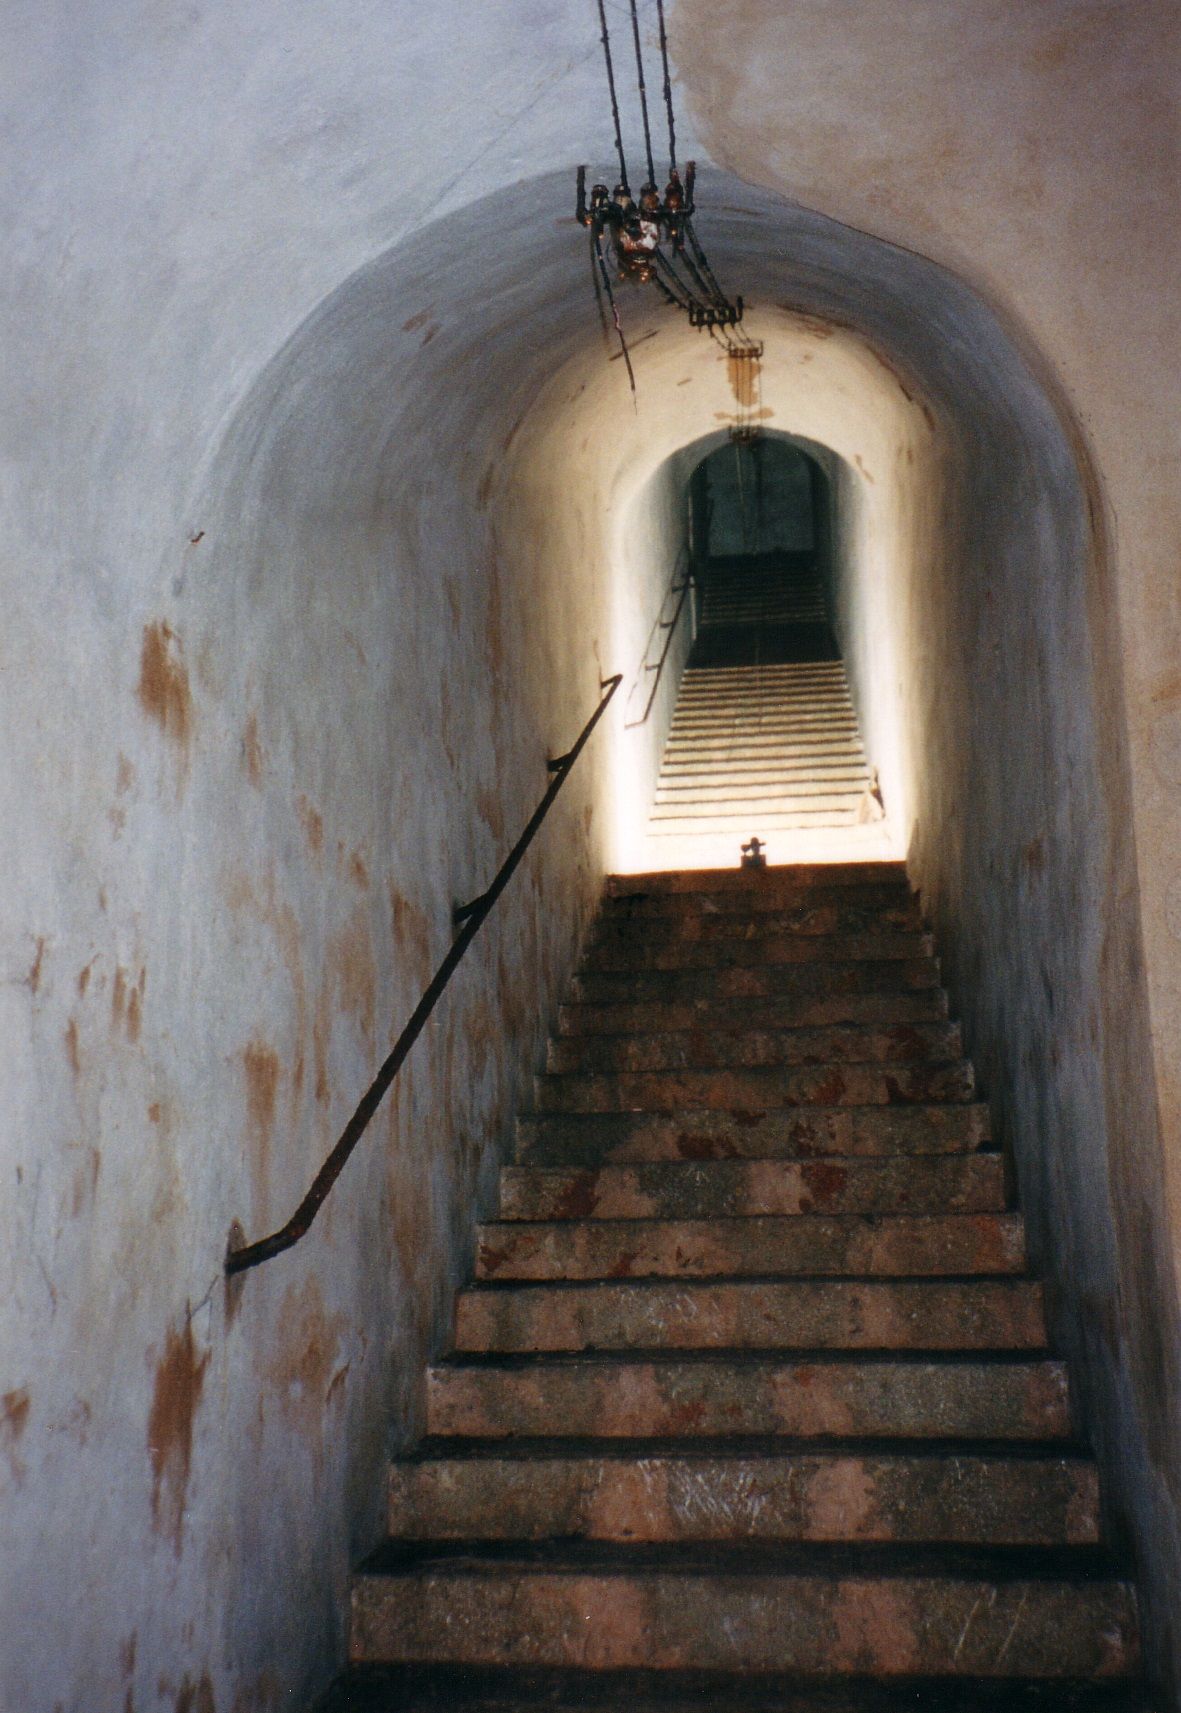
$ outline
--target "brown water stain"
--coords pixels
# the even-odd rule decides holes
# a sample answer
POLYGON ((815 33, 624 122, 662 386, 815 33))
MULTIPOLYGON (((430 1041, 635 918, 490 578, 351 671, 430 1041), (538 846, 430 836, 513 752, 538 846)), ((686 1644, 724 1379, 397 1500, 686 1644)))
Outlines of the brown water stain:
POLYGON ((340 1346, 346 1323, 344 1316, 327 1312, 319 1281, 314 1276, 287 1288, 276 1320, 273 1350, 265 1375, 284 1417, 311 1445, 318 1461, 321 1455, 324 1415, 336 1376, 342 1366, 340 1346))
POLYGON ((207 1672, 203 1672, 198 1683, 192 1683, 187 1673, 176 1695, 175 1713, 216 1713, 215 1697, 211 1681, 207 1672))
POLYGON ((726 355, 727 374, 731 391, 740 408, 747 409, 756 403, 761 373, 761 364, 753 355, 743 352, 732 352, 726 355))
POLYGON ((277 1053, 266 1043, 256 1038, 251 1041, 243 1051, 248 1121, 251 1141, 250 1164, 254 1204, 257 1211, 265 1208, 269 1178, 271 1142, 275 1119, 277 1093, 280 1076, 280 1063, 277 1053))
POLYGON ((476 805, 477 813, 498 845, 503 842, 505 825, 503 809, 499 795, 495 790, 483 788, 476 792, 476 805))
POLYGON ((97 956, 89 961, 80 971, 77 978, 77 985, 79 996, 84 997, 87 991, 93 971, 93 966, 97 960, 97 956))
POLYGON ((40 988, 46 944, 46 937, 40 935, 35 937, 35 955, 26 979, 26 984, 29 988, 32 995, 36 996, 40 988))
POLYGON ((347 871, 349 879, 357 886, 362 889, 367 889, 370 883, 369 871, 362 855, 359 851, 354 851, 348 860, 347 871))
POLYGON ((309 849, 314 856, 319 856, 322 851, 324 838, 324 828, 323 817, 306 795, 302 794, 297 799, 296 808, 309 849))
POLYGON ((148 1418, 146 1442, 152 1465, 152 1489, 151 1504, 154 1527, 159 1534, 172 1541, 176 1555, 180 1556, 192 1456, 193 1430, 210 1355, 208 1351, 198 1357, 188 1316, 180 1330, 168 1329, 163 1352, 155 1370, 152 1403, 148 1418))
POLYGON ((375 1019, 376 968, 369 936, 367 914, 359 910, 344 929, 340 930, 331 943, 331 960, 341 1009, 358 1020, 364 1034, 372 1039, 375 1019))
POLYGON ((78 1028, 76 1020, 72 1017, 68 1021, 64 1034, 65 1045, 67 1057, 73 1077, 77 1079, 80 1074, 80 1056, 79 1049, 78 1028))
POLYGON ((70 1216, 76 1219, 93 1206, 101 1168, 102 1158, 100 1150, 94 1147, 89 1147, 85 1161, 75 1168, 71 1184, 70 1203, 70 1216))
POLYGON ((116 773, 115 790, 117 796, 122 796, 127 794, 135 783, 136 773, 134 766, 126 755, 121 750, 118 756, 116 773))
POLYGON ((146 984, 146 971, 142 966, 133 985, 123 966, 116 966, 112 993, 112 1028, 124 1028, 129 1041, 134 1044, 139 1040, 142 1028, 143 1001, 146 984))
POLYGON ((183 660, 183 645, 169 624, 162 620, 144 626, 137 693, 141 706, 186 757, 191 739, 193 719, 193 708, 188 672, 183 660))
POLYGON ((242 765, 250 783, 257 789, 261 786, 263 767, 263 754, 259 734, 257 716, 252 712, 246 723, 243 733, 241 751, 242 765))
POLYGON ((23 1482, 26 1466, 18 1451, 19 1444, 27 1427, 31 1404, 28 1387, 19 1387, 0 1396, 0 1448, 7 1457, 13 1483, 19 1487, 23 1482))

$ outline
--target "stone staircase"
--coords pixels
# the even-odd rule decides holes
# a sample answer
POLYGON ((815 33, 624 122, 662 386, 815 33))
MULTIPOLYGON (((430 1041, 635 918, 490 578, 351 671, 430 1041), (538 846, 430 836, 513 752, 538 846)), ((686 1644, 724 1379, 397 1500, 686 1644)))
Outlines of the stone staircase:
POLYGON ((519 1130, 518 1163, 503 1170, 499 1216, 480 1228, 475 1280, 457 1296, 452 1351, 429 1372, 427 1438, 389 1471, 389 1542, 355 1577, 350 1672, 324 1704, 335 1713, 417 1708, 765 1709, 767 1713, 1147 1709, 1154 1705, 1139 1682, 1136 1595, 1104 1545, 1096 1468, 1073 1432, 1066 1371, 1047 1349, 1041 1286, 1026 1270, 1023 1235, 923 925, 898 863, 615 878, 519 1130))
POLYGON ((650 843, 669 838, 727 836, 733 846, 755 831, 764 840, 786 831, 856 826, 880 813, 869 796, 870 776, 842 659, 757 665, 688 667, 682 679, 648 830, 650 843))

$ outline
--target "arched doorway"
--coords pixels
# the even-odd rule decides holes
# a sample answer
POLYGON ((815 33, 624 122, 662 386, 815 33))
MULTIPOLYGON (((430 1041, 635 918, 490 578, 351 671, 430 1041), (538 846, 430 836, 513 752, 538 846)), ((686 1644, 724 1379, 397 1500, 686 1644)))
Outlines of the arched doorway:
POLYGON ((836 659, 840 655, 834 631, 831 550, 833 528, 831 484, 818 461, 785 435, 758 432, 733 437, 701 459, 689 478, 690 538, 694 574, 699 594, 697 635, 691 663, 736 665, 836 659))

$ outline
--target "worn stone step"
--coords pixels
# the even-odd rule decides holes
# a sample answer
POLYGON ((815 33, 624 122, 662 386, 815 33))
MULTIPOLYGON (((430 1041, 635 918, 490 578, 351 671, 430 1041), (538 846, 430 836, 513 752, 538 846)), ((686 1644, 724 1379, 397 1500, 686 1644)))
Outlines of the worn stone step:
POLYGON ((744 839, 755 833, 764 840, 770 834, 813 827, 853 826, 858 824, 860 797, 854 796, 839 802, 825 800, 823 806, 801 806, 797 808, 759 806, 755 815, 745 809, 731 813, 709 805, 702 806, 700 812, 659 807, 653 810, 648 826, 649 838, 674 837, 686 834, 697 836, 722 834, 744 839))
POLYGON ((1165 1713, 1165 1703, 1145 1686, 1124 1680, 1088 1683, 1006 1678, 996 1680, 905 1677, 890 1682, 860 1678, 838 1683, 774 1674, 607 1672, 369 1664, 352 1666, 316 1705, 315 1713, 496 1713, 672 1713, 1165 1713))
POLYGON ((632 970, 581 968, 571 980, 567 995, 571 1002, 592 1003, 699 1001, 704 991, 712 1003, 738 999, 789 999, 869 992, 906 992, 939 987, 939 963, 933 955, 913 958, 840 960, 822 957, 810 962, 733 967, 721 964, 709 969, 632 970))
POLYGON ((949 1010, 946 992, 941 987, 906 991, 868 992, 766 1000, 716 1001, 708 997, 691 1000, 607 1005, 565 1004, 560 1007, 556 1027, 559 1038, 662 1034, 693 1031, 730 1036, 796 1028, 820 1028, 850 1024, 882 1025, 888 1028, 904 1024, 944 1022, 949 1010))
POLYGON ((636 1548, 609 1547, 579 1554, 574 1542, 554 1552, 456 1543, 450 1554, 438 1546, 379 1557, 353 1583, 351 1659, 513 1666, 797 1672, 828 1679, 844 1675, 1102 1677, 1130 1676, 1140 1666, 1135 1596, 1128 1583, 1089 1568, 1085 1548, 1038 1563, 1034 1549, 1000 1549, 970 1556, 958 1571, 946 1550, 841 1548, 826 1560, 823 1548, 775 1548, 775 1563, 746 1547, 732 1564, 663 1563, 636 1548))
POLYGON ((681 897, 724 894, 760 899, 796 894, 810 887, 824 888, 892 885, 909 886, 904 862, 875 860, 861 862, 796 864, 776 864, 757 870, 730 868, 666 871, 661 870, 609 876, 605 881, 604 895, 607 899, 633 895, 681 897))
POLYGON ((867 911, 917 908, 917 900, 904 877, 870 882, 835 884, 817 881, 801 884, 783 883, 783 869, 769 869, 761 871, 729 870, 722 873, 761 873, 774 877, 771 881, 735 890, 709 887, 709 873, 701 890, 682 892, 649 889, 645 875, 614 877, 614 889, 604 894, 600 908, 600 920, 615 917, 658 919, 729 914, 757 919, 764 914, 808 908, 842 907, 867 911))
POLYGON ((475 1273, 478 1280, 589 1280, 593 1279, 812 1276, 897 1277, 1020 1274, 1026 1263, 1022 1217, 1009 1213, 959 1213, 955 1214, 794 1215, 691 1219, 565 1219, 557 1221, 486 1222, 479 1227, 475 1273))
POLYGON ((845 933, 763 933, 751 941, 731 937, 662 941, 642 935, 595 937, 588 947, 582 966, 583 972, 617 970, 627 972, 694 970, 700 972, 719 966, 729 969, 817 963, 906 961, 933 958, 933 941, 929 933, 887 929, 845 933))
POLYGON ((501 1169, 499 1221, 701 1219, 768 1216, 998 1213, 1005 1207, 1004 1163, 999 1152, 969 1154, 849 1158, 671 1161, 587 1168, 514 1165, 501 1169))
POLYGON ((390 1534, 413 1539, 498 1540, 589 1539, 609 1542, 804 1541, 947 1542, 972 1545, 1080 1545, 1099 1540, 1099 1495, 1095 1465, 1085 1457, 1046 1451, 1033 1455, 912 1450, 901 1453, 859 1448, 760 1452, 738 1447, 670 1452, 658 1440, 627 1450, 506 1449, 472 1455, 437 1452, 397 1462, 390 1469, 386 1490, 390 1534))
POLYGON ((933 1024, 839 1025, 828 1027, 797 1027, 771 1031, 748 1028, 725 1030, 713 1026, 680 1031, 642 1032, 550 1039, 545 1067, 550 1074, 654 1071, 719 1068, 761 1068, 848 1063, 928 1062, 958 1060, 964 1055, 961 1031, 957 1023, 941 1022, 933 1024))
POLYGON ((627 911, 627 900, 617 900, 610 910, 600 914, 593 935, 595 943, 631 942, 640 939, 649 944, 743 940, 758 942, 768 935, 826 936, 835 933, 879 933, 886 929, 922 933, 923 925, 916 900, 901 893, 890 903, 866 903, 856 896, 844 900, 832 894, 820 899, 804 899, 759 910, 699 910, 657 914, 627 911))
POLYGON ((899 1104, 941 1101, 965 1102, 972 1100, 975 1090, 971 1063, 963 1060, 950 1063, 908 1064, 828 1064, 812 1067, 751 1070, 731 1069, 637 1073, 542 1075, 535 1079, 536 1107, 541 1112, 572 1111, 605 1112, 636 1110, 669 1110, 688 1106, 752 1111, 770 1107, 899 1104))
POLYGON ((687 814, 700 807, 708 807, 711 812, 742 814, 783 807, 793 811, 813 807, 844 806, 846 799, 858 799, 865 789, 866 775, 864 771, 847 778, 828 778, 821 782, 799 781, 784 774, 766 783, 742 784, 733 783, 670 785, 662 780, 656 791, 653 818, 659 818, 667 811, 676 814, 687 814))
POLYGON ((866 768, 863 756, 853 746, 845 745, 781 750, 780 754, 751 754, 743 746, 732 745, 725 749, 699 749, 694 746, 680 746, 665 755, 660 774, 662 787, 693 789, 723 781, 728 784, 763 784, 786 778, 803 783, 821 783, 828 779, 864 778, 866 768))
POLYGON ((669 1160, 860 1157, 971 1152, 987 1146, 991 1136, 988 1108, 980 1102, 945 1105, 774 1108, 765 1110, 681 1108, 669 1112, 600 1114, 564 1113, 521 1115, 517 1122, 517 1157, 524 1164, 589 1166, 669 1160))
POLYGON ((1045 1339, 1042 1286, 1032 1279, 866 1280, 607 1281, 583 1284, 474 1285, 459 1292, 456 1302, 454 1349, 463 1352, 516 1352, 603 1349, 646 1350, 709 1348, 762 1349, 911 1349, 915 1350, 1044 1349, 1045 1339))
POLYGON ((550 1435, 588 1438, 739 1435, 926 1437, 1001 1440, 1049 1440, 1069 1437, 1071 1420, 1066 1365, 1050 1359, 957 1357, 936 1361, 908 1357, 812 1356, 804 1361, 752 1354, 636 1360, 629 1355, 440 1362, 427 1371, 427 1434, 485 1439, 550 1435))

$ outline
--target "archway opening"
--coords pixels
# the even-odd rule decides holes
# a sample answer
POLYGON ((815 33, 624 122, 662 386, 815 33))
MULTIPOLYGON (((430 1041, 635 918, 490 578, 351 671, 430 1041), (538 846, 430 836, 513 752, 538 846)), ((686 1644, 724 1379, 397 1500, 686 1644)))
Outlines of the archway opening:
POLYGON ((694 579, 699 593, 696 631, 690 666, 744 665, 835 660, 840 654, 833 626, 832 487, 820 463, 787 437, 760 432, 738 434, 705 456, 691 473, 688 485, 689 529, 694 579))

